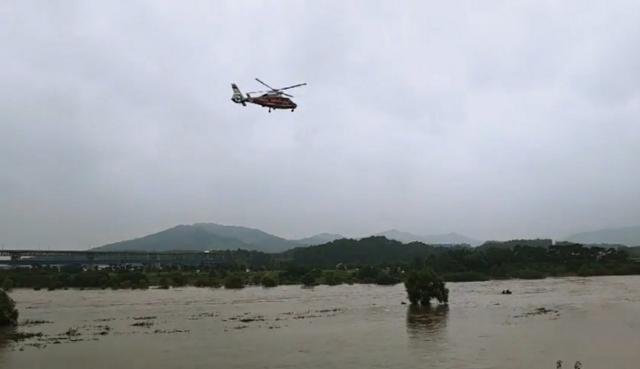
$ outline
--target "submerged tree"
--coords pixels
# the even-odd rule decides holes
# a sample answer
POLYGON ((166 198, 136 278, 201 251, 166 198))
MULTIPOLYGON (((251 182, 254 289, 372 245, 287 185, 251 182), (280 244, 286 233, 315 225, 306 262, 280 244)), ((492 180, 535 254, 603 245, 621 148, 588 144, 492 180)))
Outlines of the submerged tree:
POLYGON ((430 304, 431 299, 436 299, 440 303, 448 303, 448 294, 449 290, 445 287, 445 283, 431 268, 425 268, 415 271, 411 271, 408 275, 404 283, 411 304, 415 304, 426 305, 430 304))
POLYGON ((4 290, 0 290, 0 326, 4 326, 11 325, 16 326, 18 317, 18 312, 15 307, 15 303, 8 295, 4 290))

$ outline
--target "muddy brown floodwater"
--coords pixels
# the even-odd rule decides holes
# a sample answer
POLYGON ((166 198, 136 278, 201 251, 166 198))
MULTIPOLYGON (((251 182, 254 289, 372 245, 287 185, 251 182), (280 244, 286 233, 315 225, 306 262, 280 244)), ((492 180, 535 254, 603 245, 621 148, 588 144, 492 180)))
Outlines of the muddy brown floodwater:
POLYGON ((307 288, 284 286, 270 289, 252 288, 236 290, 193 288, 136 291, 86 290, 47 291, 15 290, 11 293, 21 312, 21 325, 14 331, 0 332, 0 369, 104 369, 255 368, 466 368, 521 368, 534 369, 555 368, 556 360, 563 360, 567 369, 580 359, 584 369, 636 369, 640 367, 640 276, 627 277, 566 278, 529 281, 517 280, 449 284, 451 301, 448 306, 419 311, 401 303, 407 299, 402 285, 387 287, 363 285, 307 288), (513 295, 500 295, 503 289, 511 289, 513 295))

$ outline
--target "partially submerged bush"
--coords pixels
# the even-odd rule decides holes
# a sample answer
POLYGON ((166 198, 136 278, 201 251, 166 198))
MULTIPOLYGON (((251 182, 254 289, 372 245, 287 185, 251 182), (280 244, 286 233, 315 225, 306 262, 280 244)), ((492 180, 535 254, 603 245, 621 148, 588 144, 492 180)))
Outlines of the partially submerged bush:
POLYGON ((7 292, 12 290, 14 286, 14 283, 12 279, 8 277, 6 277, 3 281, 1 286, 2 290, 7 291, 7 292))
POLYGON ((232 274, 226 277, 224 281, 224 287, 227 289, 240 289, 244 288, 245 284, 243 278, 238 275, 232 274))
POLYGON ((324 284, 331 286, 333 286, 341 284, 344 282, 341 276, 341 275, 334 271, 327 271, 329 272, 324 272, 323 275, 324 284))
POLYGON ((431 268, 426 268, 416 271, 411 271, 408 275, 405 281, 405 287, 411 304, 415 304, 426 305, 430 304, 431 299, 436 299, 440 303, 448 303, 448 294, 449 290, 445 287, 445 283, 431 268))
POLYGON ((210 282, 208 278, 204 277, 199 277, 194 281, 193 285, 196 287, 210 287, 210 282))
POLYGON ((314 275, 310 272, 302 276, 301 281, 303 285, 303 286, 308 287, 316 285, 316 281, 314 275))
POLYGON ((590 263, 592 264, 582 264, 577 273, 580 276, 593 276, 604 275, 608 274, 608 272, 605 267, 599 264, 595 263, 590 263))
POLYGON ((401 282, 401 279, 397 277, 396 276, 386 272, 379 273, 375 280, 375 283, 379 285, 393 285, 397 284, 401 282))
POLYGON ((530 269, 523 269, 521 270, 516 272, 514 276, 517 278, 524 279, 542 279, 547 278, 545 274, 539 271, 530 269))
POLYGON ((4 290, 0 290, 0 326, 6 326, 10 325, 13 326, 17 325, 18 313, 17 309, 15 307, 15 303, 8 295, 4 290))
POLYGON ((261 280, 261 285, 264 287, 270 288, 271 287, 276 287, 278 284, 275 278, 274 278, 269 275, 264 275, 261 280))
POLYGON ((169 289, 170 287, 170 285, 168 279, 165 277, 161 277, 158 282, 158 288, 163 289, 169 289))
POLYGON ((170 277, 171 282, 172 286, 177 287, 182 287, 186 285, 187 283, 187 279, 182 273, 178 271, 171 274, 170 277))

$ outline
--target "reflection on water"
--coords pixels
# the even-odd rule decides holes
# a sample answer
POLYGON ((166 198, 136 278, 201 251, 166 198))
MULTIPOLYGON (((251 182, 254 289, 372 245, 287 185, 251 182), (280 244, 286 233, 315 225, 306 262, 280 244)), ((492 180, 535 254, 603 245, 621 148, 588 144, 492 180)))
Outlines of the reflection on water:
POLYGON ((444 331, 446 327, 449 309, 449 306, 445 304, 439 304, 435 306, 429 305, 424 306, 418 305, 409 305, 406 312, 407 331, 410 338, 425 340, 432 340, 444 331))
POLYGON ((10 344, 8 337, 14 333, 15 333, 15 328, 11 327, 0 327, 0 368, 4 368, 6 366, 3 364, 5 360, 4 361, 5 352, 10 344))
POLYGON ((10 344, 9 343, 9 337, 15 333, 16 331, 14 327, 0 327, 0 357, 3 351, 3 348, 10 344))

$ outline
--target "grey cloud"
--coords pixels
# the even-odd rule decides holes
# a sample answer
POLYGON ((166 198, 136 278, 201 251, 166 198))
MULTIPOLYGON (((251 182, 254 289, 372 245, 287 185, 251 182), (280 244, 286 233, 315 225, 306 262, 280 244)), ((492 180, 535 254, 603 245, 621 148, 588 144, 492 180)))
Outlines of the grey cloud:
POLYGON ((300 237, 326 231, 358 236, 396 227, 417 233, 461 232, 477 238, 560 236, 593 228, 637 224, 640 219, 640 162, 639 41, 640 7, 636 2, 481 2, 407 2, 405 7, 389 2, 236 2, 70 2, 51 4, 10 1, 0 5, 0 211, 0 243, 8 247, 85 247, 137 236, 176 224, 209 221, 258 227, 283 236, 300 237), (309 81, 309 86, 292 91, 301 107, 293 114, 231 104, 229 82, 237 82, 244 92, 261 88, 252 79, 258 76, 276 85, 309 81))

